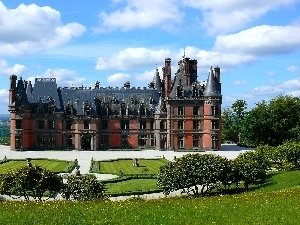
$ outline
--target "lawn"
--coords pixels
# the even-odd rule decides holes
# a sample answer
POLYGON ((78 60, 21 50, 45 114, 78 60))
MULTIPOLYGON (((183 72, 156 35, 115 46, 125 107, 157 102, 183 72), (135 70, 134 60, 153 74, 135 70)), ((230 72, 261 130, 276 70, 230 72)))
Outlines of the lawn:
POLYGON ((160 167, 168 163, 169 162, 165 159, 138 159, 139 167, 133 166, 133 159, 116 159, 118 160, 100 161, 94 161, 92 166, 91 167, 91 171, 95 173, 110 174, 120 174, 121 171, 124 175, 143 174, 157 174, 159 170, 160 167))
MULTIPOLYGON (((68 161, 59 160, 43 159, 32 159, 31 161, 32 165, 35 165, 40 166, 43 168, 48 169, 52 171, 57 173, 62 172, 67 172, 68 165, 71 163, 68 161)), ((11 160, 5 163, 1 164, 0 165, 0 174, 3 174, 8 172, 19 168, 27 165, 27 161, 25 160, 11 160)))
POLYGON ((106 183, 105 186, 106 194, 110 195, 113 194, 118 194, 122 195, 122 193, 129 193, 142 192, 146 192, 156 190, 156 191, 160 189, 156 185, 157 179, 131 179, 125 181, 114 183, 106 183))

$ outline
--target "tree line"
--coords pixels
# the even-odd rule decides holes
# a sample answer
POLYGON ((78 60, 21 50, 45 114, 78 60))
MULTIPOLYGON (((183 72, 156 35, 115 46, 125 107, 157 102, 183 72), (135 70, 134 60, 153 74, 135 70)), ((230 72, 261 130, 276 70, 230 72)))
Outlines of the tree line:
POLYGON ((222 141, 244 142, 246 145, 253 146, 268 145, 273 146, 277 146, 282 144, 287 141, 296 141, 300 142, 300 98, 296 97, 280 95, 268 101, 262 101, 256 104, 254 108, 247 110, 247 103, 243 100, 238 100, 229 107, 224 108, 222 114, 222 141))

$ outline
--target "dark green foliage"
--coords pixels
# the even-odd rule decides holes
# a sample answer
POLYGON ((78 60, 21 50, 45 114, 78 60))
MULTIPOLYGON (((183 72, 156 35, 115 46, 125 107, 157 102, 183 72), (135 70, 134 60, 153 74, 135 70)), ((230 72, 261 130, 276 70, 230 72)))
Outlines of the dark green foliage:
POLYGON ((257 104, 257 106, 248 112, 247 116, 245 118, 244 123, 242 128, 242 132, 245 142, 255 146, 262 145, 266 145, 277 146, 282 144, 287 141, 295 140, 296 141, 300 141, 300 100, 298 97, 284 96, 280 95, 273 99, 268 102, 263 101, 263 102, 257 104))
POLYGON ((179 158, 178 158, 173 162, 171 162, 166 165, 161 167, 158 174, 158 179, 157 183, 159 187, 163 188, 163 192, 166 194, 170 194, 170 192, 182 189, 189 194, 193 193, 196 197, 199 193, 198 190, 198 186, 201 185, 201 194, 203 195, 205 188, 208 192, 219 182, 227 184, 229 183, 230 171, 230 166, 229 161, 225 158, 216 155, 210 154, 189 154, 179 158))
POLYGON ((233 160, 233 164, 234 178, 236 183, 239 183, 241 180, 244 184, 245 190, 248 191, 249 185, 249 184, 253 184, 259 182, 264 182, 266 178, 266 164, 264 160, 264 158, 252 151, 249 151, 238 155, 238 157, 233 160))
POLYGON ((278 146, 275 150, 273 156, 274 167, 275 167, 280 170, 299 170, 300 168, 300 144, 295 142, 287 142, 282 145, 278 146))
POLYGON ((64 197, 68 200, 68 199, 81 200, 91 200, 102 199, 105 197, 104 192, 103 184, 98 181, 94 175, 82 175, 78 176, 74 175, 72 175, 67 177, 67 182, 64 186, 62 192, 64 197))
POLYGON ((37 166, 25 166, 15 170, 8 173, 3 176, 0 182, 0 193, 7 195, 15 195, 19 197, 23 197, 27 200, 29 200, 30 196, 38 200, 42 200, 42 197, 46 196, 50 197, 54 197, 61 188, 62 186, 62 178, 58 175, 50 171, 37 166))

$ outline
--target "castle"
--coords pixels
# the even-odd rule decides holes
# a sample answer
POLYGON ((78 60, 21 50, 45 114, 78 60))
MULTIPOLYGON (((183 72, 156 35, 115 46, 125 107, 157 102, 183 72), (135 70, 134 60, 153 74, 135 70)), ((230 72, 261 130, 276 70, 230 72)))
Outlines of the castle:
POLYGON ((85 150, 125 149, 188 150, 219 150, 221 146, 221 105, 222 101, 220 77, 220 67, 210 68, 206 84, 197 81, 197 60, 192 60, 184 56, 178 63, 178 67, 173 80, 171 76, 171 58, 166 58, 162 73, 162 80, 157 68, 152 82, 145 88, 130 87, 130 82, 126 82, 123 87, 118 88, 106 87, 101 87, 99 81, 95 83, 94 87, 57 87, 56 78, 36 78, 34 85, 29 81, 22 80, 15 75, 10 76, 9 104, 10 120, 10 150, 26 150, 30 149, 43 150, 59 149, 64 150, 68 149, 85 150))

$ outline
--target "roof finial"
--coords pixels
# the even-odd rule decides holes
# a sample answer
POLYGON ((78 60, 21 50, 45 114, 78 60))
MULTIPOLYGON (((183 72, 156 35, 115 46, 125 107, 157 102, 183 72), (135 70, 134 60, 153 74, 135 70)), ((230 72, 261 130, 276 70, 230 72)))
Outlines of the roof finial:
POLYGON ((185 47, 184 50, 183 58, 185 58, 185 47))

